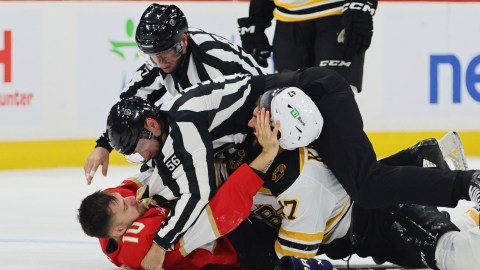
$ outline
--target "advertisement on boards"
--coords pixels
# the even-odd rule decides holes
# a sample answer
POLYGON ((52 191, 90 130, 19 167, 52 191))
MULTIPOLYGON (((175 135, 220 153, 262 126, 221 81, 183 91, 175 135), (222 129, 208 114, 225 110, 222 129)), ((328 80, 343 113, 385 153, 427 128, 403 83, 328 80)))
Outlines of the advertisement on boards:
POLYGON ((134 73, 143 63, 138 54, 135 39, 135 31, 138 20, 142 12, 142 8, 120 9, 107 10, 100 7, 94 10, 81 9, 77 14, 78 26, 78 40, 80 44, 77 48, 78 62, 78 85, 77 98, 78 104, 85 104, 78 107, 79 113, 77 113, 79 128, 104 127, 110 107, 119 99, 119 95, 134 73))
POLYGON ((480 115, 480 68, 476 68, 480 62, 480 52, 477 47, 480 42, 480 21, 474 19, 478 11, 467 5, 449 3, 441 4, 425 3, 407 4, 401 5, 391 5, 382 10, 383 28, 389 30, 383 32, 384 53, 383 64, 385 68, 383 72, 383 86, 386 118, 397 125, 397 129, 404 120, 409 122, 404 125, 411 129, 423 130, 448 129, 465 129, 470 130, 480 128, 480 121, 472 122, 468 116, 475 115, 480 115))
MULTIPOLYGON (((78 103, 77 115, 79 127, 99 130, 105 126, 105 122, 109 109, 118 99, 120 94, 124 87, 130 80, 137 69, 144 63, 138 53, 135 41, 135 32, 138 21, 144 11, 150 3, 130 3, 113 8, 102 3, 94 3, 94 9, 81 7, 76 11, 76 18, 78 27, 77 64, 78 90, 76 94, 78 103)), ((187 2, 177 3, 186 15, 189 25, 220 35, 235 43, 241 44, 238 36, 236 18, 248 14, 248 6, 244 3, 240 4, 228 3, 219 3, 211 5, 187 2), (216 20, 205 20, 214 16, 216 20), (239 7, 232 10, 232 6, 239 7)))
POLYGON ((0 116, 2 129, 7 128, 25 127, 25 122, 31 127, 37 125, 40 116, 41 100, 41 70, 43 58, 42 53, 41 23, 31 24, 32 21, 41 22, 41 15, 33 10, 23 10, 22 17, 9 12, 0 10, 0 18, 2 18, 2 24, 0 24, 0 116), (24 16, 30 18, 25 21, 24 16))

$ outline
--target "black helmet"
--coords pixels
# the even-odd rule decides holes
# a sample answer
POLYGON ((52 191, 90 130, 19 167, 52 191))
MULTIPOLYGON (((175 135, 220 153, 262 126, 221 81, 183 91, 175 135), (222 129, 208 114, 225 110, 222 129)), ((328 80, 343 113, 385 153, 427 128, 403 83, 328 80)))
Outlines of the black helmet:
POLYGON ((110 145, 118 152, 122 154, 128 155, 133 153, 142 133, 145 129, 144 124, 146 118, 151 117, 157 119, 159 111, 157 107, 146 100, 136 96, 127 99, 123 99, 118 102, 111 108, 107 121, 107 132, 110 145))
POLYGON ((162 52, 171 48, 178 44, 181 40, 183 33, 187 32, 188 25, 184 14, 176 5, 166 5, 152 4, 146 9, 141 18, 136 30, 136 42, 141 51, 147 54, 156 54, 162 52))

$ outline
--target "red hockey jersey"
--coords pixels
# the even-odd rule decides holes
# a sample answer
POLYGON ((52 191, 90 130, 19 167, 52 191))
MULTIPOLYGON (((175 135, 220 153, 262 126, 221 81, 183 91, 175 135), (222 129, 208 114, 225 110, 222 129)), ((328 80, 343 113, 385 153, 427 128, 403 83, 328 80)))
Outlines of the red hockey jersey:
MULTIPOLYGON (((167 270, 199 269, 209 264, 214 264, 229 267, 235 267, 239 265, 237 254, 229 240, 225 237, 221 237, 237 227, 249 215, 252 204, 253 197, 264 183, 248 165, 242 165, 218 191, 207 206, 202 212, 197 221, 187 232, 177 244, 173 250, 167 252, 163 266, 167 270)), ((141 269, 141 262, 152 245, 153 238, 162 223, 168 215, 168 209, 159 207, 151 207, 145 214, 134 222, 122 237, 121 241, 117 242, 112 239, 100 239, 102 250, 114 264, 120 267, 125 266, 135 269, 141 269)), ((123 197, 134 196, 141 183, 131 178, 126 180, 119 187, 107 189, 107 191, 120 193, 123 197)))

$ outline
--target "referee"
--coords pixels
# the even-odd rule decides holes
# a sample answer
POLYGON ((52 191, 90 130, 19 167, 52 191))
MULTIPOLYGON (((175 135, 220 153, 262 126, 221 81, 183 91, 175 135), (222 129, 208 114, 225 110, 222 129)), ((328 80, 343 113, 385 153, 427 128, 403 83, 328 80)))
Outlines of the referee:
MULTIPOLYGON (((262 71, 253 58, 240 47, 217 35, 194 28, 188 28, 187 20, 183 12, 176 5, 166 5, 152 4, 143 13, 136 31, 136 43, 146 63, 139 68, 120 96, 122 98, 138 96, 155 103, 167 93, 173 96, 198 83, 227 75, 237 74, 248 74, 255 75, 262 74, 262 71)), ((107 173, 111 148, 104 132, 97 140, 96 146, 87 158, 84 167, 87 182, 90 184, 97 169, 101 164, 103 176, 107 173)))

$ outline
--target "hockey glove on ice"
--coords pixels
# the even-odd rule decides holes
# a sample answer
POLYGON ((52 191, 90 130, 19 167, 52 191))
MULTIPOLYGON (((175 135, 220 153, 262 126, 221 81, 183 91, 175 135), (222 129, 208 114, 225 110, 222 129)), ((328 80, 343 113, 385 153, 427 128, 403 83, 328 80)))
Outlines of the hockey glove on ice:
POLYGON ((367 50, 370 45, 373 33, 373 16, 375 13, 377 6, 377 0, 354 0, 350 1, 346 1, 343 7, 343 14, 341 19, 342 27, 338 35, 338 43, 344 43, 348 51, 352 53, 357 52, 363 52, 367 50))
POLYGON ((333 268, 332 264, 329 261, 320 259, 306 259, 298 258, 290 256, 285 256, 280 259, 278 264, 274 270, 332 270, 333 268))
POLYGON ((267 22, 253 18, 247 18, 238 18, 239 32, 241 38, 242 46, 245 52, 251 54, 260 66, 264 67, 268 67, 267 59, 269 58, 272 50, 272 48, 265 33, 265 29, 271 25, 271 22, 267 22))

